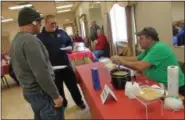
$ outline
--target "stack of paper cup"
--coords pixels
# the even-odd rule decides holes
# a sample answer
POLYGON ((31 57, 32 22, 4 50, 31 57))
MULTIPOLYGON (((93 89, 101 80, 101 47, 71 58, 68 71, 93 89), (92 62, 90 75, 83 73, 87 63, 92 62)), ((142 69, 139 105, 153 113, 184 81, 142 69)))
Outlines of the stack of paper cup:
POLYGON ((167 74, 168 80, 168 96, 178 97, 178 91, 179 93, 178 89, 179 77, 178 73, 179 71, 179 67, 177 66, 168 66, 168 76, 167 74))

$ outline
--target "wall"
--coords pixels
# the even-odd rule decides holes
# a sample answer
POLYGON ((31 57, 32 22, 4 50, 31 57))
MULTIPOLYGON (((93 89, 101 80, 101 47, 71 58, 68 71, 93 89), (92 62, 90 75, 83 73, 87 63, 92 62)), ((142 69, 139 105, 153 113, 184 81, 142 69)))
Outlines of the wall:
POLYGON ((101 12, 101 9, 99 8, 94 8, 90 9, 89 13, 90 17, 89 15, 90 20, 95 20, 98 25, 101 26, 103 25, 103 20, 101 12))
MULTIPOLYGON (((90 2, 81 2, 81 3, 78 7, 75 14, 76 15, 77 23, 78 21, 78 16, 79 18, 82 14, 86 14, 87 20, 87 24, 88 32, 87 30, 88 34, 90 32, 89 29, 91 25, 91 21, 96 20, 97 24, 100 25, 104 25, 104 20, 102 14, 103 16, 102 12, 104 12, 100 9, 100 5, 95 5, 95 6, 94 8, 90 8, 90 2)), ((80 28, 78 24, 78 31, 80 31, 80 28)))
POLYGON ((171 3, 172 11, 172 21, 184 20, 184 2, 173 2, 171 3))
POLYGON ((77 9, 76 10, 75 14, 76 20, 78 24, 77 23, 78 29, 78 31, 82 31, 80 30, 79 17, 83 14, 87 15, 86 16, 87 22, 86 20, 87 24, 87 28, 89 28, 87 30, 88 36, 90 31, 89 30, 91 21, 90 21, 89 6, 89 2, 81 2, 77 9))
MULTIPOLYGON (((13 21, 15 22, 11 22, 3 23, 2 26, 2 34, 7 34, 8 32, 9 36, 10 41, 12 41, 14 37, 19 30, 17 23, 17 21, 13 21)), ((61 13, 63 14, 58 14, 56 17, 58 26, 61 28, 63 28, 63 24, 69 23, 73 23, 75 18, 74 13, 61 13)), ((42 25, 44 25, 44 21, 42 21, 42 25)))
POLYGON ((75 13, 61 13, 63 14, 58 14, 56 17, 58 26, 62 28, 63 28, 63 24, 74 23, 75 15, 75 13))
POLYGON ((174 52, 177 57, 179 61, 184 62, 184 49, 182 48, 177 48, 173 47, 172 42, 172 17, 171 2, 138 2, 136 6, 135 13, 136 11, 136 30, 138 31, 144 27, 150 26, 155 28, 158 31, 161 42, 162 41, 169 45, 174 52))
POLYGON ((9 36, 9 40, 12 41, 14 37, 19 30, 17 23, 17 22, 14 21, 14 22, 3 23, 2 26, 2 35, 8 34, 9 36))

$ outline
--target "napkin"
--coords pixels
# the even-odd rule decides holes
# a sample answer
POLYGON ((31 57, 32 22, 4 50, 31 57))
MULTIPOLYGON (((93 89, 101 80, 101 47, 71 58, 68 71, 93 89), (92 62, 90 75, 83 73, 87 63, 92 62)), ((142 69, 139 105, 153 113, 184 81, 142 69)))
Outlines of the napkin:
POLYGON ((68 66, 65 65, 61 66, 55 66, 51 67, 53 68, 53 70, 63 69, 67 67, 68 66))
POLYGON ((140 88, 138 83, 137 82, 131 83, 133 82, 126 82, 125 89, 125 95, 129 97, 130 99, 134 99, 139 92, 140 92, 140 88))

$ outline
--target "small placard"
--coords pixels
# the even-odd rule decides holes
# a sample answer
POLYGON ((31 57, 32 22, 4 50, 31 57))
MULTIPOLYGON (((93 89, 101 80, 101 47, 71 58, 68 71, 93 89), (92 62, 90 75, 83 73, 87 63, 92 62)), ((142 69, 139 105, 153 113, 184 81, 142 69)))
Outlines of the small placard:
POLYGON ((117 99, 115 95, 111 89, 105 84, 104 88, 100 96, 102 103, 104 104, 108 98, 112 98, 117 101, 117 99))

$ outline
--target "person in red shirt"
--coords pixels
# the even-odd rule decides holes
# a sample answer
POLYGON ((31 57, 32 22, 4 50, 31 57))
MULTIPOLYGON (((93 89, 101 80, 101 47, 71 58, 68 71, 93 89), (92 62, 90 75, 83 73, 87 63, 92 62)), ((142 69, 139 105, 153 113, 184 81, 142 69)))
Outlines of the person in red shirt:
POLYGON ((94 41, 96 45, 95 46, 95 50, 93 52, 96 57, 96 59, 98 59, 103 55, 104 51, 104 50, 107 46, 107 39, 105 35, 104 34, 104 33, 102 29, 98 29, 97 32, 98 36, 97 40, 94 41))
POLYGON ((79 34, 77 32, 74 37, 74 42, 84 42, 84 41, 81 36, 77 35, 79 34))

